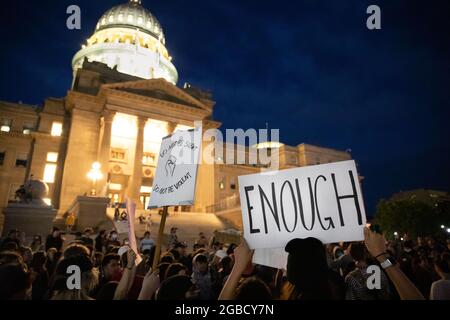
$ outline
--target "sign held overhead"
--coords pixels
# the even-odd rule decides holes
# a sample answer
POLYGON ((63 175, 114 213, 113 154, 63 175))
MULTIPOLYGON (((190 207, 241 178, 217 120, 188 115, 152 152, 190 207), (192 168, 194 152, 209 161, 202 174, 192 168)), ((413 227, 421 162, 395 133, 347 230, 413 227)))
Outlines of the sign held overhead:
POLYGON ((265 173, 249 175, 239 177, 239 186, 243 219, 244 237, 251 248, 283 248, 291 239, 300 238, 314 237, 325 243, 344 241, 360 241, 364 239, 363 231, 366 221, 364 206, 355 162, 351 160, 327 164, 284 170, 269 174, 265 173))
POLYGON ((173 134, 163 138, 158 158, 156 172, 149 204, 149 209, 167 206, 189 205, 193 205, 195 197, 195 189, 197 172, 201 148, 202 136, 202 127, 189 130, 177 131, 173 134))

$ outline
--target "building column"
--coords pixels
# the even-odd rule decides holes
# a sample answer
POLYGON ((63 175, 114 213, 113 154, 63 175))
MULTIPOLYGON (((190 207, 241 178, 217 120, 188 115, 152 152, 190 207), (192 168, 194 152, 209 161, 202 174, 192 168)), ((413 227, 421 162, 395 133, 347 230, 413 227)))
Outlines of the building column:
POLYGON ((143 117, 138 117, 137 125, 138 127, 136 142, 135 153, 134 161, 133 174, 131 178, 130 189, 129 187, 128 197, 136 203, 137 209, 141 209, 144 207, 140 202, 140 191, 142 183, 142 173, 143 163, 142 165, 144 146, 144 132, 145 126, 147 122, 147 118, 143 117))
POLYGON ((103 114, 103 133, 99 149, 98 156, 98 161, 101 165, 101 170, 103 177, 97 184, 97 194, 100 196, 106 196, 107 188, 106 184, 108 179, 111 144, 112 128, 112 124, 116 113, 115 111, 105 110, 103 114))

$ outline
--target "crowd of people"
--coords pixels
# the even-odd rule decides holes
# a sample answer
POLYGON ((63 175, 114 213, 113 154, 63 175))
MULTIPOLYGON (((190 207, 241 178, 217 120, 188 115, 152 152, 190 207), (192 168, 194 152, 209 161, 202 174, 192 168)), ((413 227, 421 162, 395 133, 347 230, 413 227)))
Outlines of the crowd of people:
POLYGON ((23 234, 13 229, 0 243, 0 300, 159 300, 297 300, 370 300, 415 299, 450 300, 450 241, 442 242, 432 238, 419 238, 415 241, 406 239, 389 241, 375 231, 365 228, 365 240, 361 242, 324 244, 316 238, 293 239, 285 247, 288 257, 286 270, 272 268, 252 263, 253 252, 243 239, 239 245, 220 243, 202 233, 191 249, 179 239, 176 228, 171 229, 168 243, 158 258, 154 257, 156 242, 147 230, 138 243, 138 252, 131 250, 128 239, 120 239, 116 231, 86 229, 82 232, 73 232, 70 241, 64 238, 62 231, 55 227, 44 241, 40 235, 34 236, 31 243, 27 243, 23 234), (80 287, 72 288, 68 286, 69 276, 68 267, 76 265, 81 272, 80 287), (373 265, 379 267, 379 279, 374 279, 373 265), (155 258, 158 266, 152 270, 155 258))

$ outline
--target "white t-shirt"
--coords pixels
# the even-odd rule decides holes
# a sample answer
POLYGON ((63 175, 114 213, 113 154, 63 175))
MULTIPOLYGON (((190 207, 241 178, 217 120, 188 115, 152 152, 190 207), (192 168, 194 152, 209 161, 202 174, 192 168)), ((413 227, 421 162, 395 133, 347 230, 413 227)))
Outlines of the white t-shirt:
POLYGON ((430 300, 450 300, 450 280, 445 280, 441 279, 432 283, 431 289, 430 292, 430 300))
POLYGON ((141 253, 142 252, 145 250, 151 250, 151 249, 155 244, 153 239, 149 239, 143 238, 140 244, 141 253))

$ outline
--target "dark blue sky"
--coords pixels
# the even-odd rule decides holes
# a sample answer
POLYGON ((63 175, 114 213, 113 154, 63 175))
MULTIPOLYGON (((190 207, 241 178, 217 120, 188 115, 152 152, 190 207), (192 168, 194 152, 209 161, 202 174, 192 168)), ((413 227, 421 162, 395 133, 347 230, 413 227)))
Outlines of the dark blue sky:
MULTIPOLYGON (((215 118, 223 122, 223 128, 264 128, 267 121, 271 128, 279 128, 282 142, 293 146, 303 142, 341 149, 350 149, 359 166, 360 174, 365 175, 364 190, 368 212, 373 214, 377 200, 400 190, 427 188, 450 190, 450 2, 445 0, 423 1, 364 1, 220 0, 143 0, 143 5, 157 17, 165 31, 167 46, 180 75, 180 86, 186 81, 213 91, 216 102, 215 118), (366 28, 366 7, 371 4, 380 5, 382 13, 382 30, 370 31, 366 28)), ((71 58, 92 32, 102 13, 111 7, 127 0, 58 0, 48 1, 17 0, 4 2, 0 14, 0 58, 1 64, 0 99, 41 105, 45 98, 50 96, 63 97, 71 84, 71 58), (71 4, 80 5, 82 12, 82 30, 69 31, 66 27, 66 7, 71 4)))

